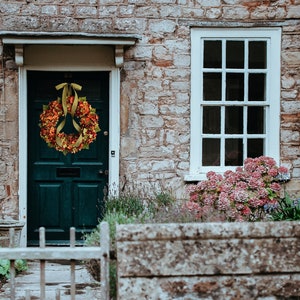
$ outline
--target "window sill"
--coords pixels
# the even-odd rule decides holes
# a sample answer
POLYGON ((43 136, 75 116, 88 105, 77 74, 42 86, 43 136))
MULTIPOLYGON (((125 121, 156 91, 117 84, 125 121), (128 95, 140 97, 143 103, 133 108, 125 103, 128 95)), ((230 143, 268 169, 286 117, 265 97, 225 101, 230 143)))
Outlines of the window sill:
POLYGON ((194 174, 196 173, 189 173, 184 176, 184 181, 187 182, 192 182, 205 180, 207 179, 206 174, 202 173, 194 174))

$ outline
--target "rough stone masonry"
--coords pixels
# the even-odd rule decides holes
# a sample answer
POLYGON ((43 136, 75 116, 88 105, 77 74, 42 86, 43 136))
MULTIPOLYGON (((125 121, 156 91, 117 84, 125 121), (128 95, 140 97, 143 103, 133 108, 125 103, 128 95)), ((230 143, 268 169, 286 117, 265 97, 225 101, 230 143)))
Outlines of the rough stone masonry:
POLYGON ((300 222, 290 222, 206 223, 180 224, 137 224, 117 225, 116 233, 117 267, 118 280, 117 281, 118 299, 129 300, 149 299, 153 300, 162 299, 166 300, 231 299, 263 300, 297 299, 300 293, 299 258, 299 236, 300 222))
MULTIPOLYGON (((131 33, 140 37, 136 45, 125 52, 125 62, 121 74, 121 119, 120 180, 127 187, 133 184, 151 190, 161 187, 172 190, 178 197, 184 196, 184 175, 189 171, 190 113, 190 27, 264 27, 273 26, 282 28, 281 70, 281 162, 290 167, 292 179, 289 185, 289 190, 297 190, 300 180, 300 139, 299 135, 300 87, 300 0, 123 0, 2 0, 0 4, 0 31, 29 32, 71 32, 111 34, 116 33, 131 33)), ((18 70, 14 61, 14 49, 1 44, 0 87, 0 198, 3 204, 1 213, 17 218, 18 212, 18 159, 18 116, 18 70)))

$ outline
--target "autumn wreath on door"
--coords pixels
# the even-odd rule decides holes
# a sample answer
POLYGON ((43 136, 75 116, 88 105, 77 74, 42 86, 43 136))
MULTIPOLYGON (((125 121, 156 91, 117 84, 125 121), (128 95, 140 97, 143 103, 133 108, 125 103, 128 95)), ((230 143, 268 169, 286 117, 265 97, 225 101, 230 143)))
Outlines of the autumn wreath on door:
POLYGON ((49 102, 49 104, 43 106, 43 111, 40 115, 40 135, 50 148, 54 148, 58 151, 63 152, 65 155, 69 153, 76 153, 84 149, 88 149, 90 144, 96 139, 97 134, 100 130, 98 122, 98 116, 95 109, 91 107, 85 97, 78 97, 77 91, 81 91, 82 87, 75 83, 62 83, 56 86, 57 90, 63 89, 62 98, 49 102), (67 116, 71 117, 71 121, 75 132, 69 133, 65 133, 63 130, 67 122, 67 116))

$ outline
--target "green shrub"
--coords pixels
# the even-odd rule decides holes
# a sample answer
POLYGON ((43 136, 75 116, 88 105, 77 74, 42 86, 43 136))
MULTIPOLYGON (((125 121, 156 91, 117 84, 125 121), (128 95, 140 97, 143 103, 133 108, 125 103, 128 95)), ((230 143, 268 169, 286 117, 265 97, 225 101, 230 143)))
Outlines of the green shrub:
MULTIPOLYGON (((10 261, 6 259, 1 259, 0 262, 0 275, 2 278, 9 279, 10 277, 10 261)), ((17 260, 15 260, 15 266, 16 274, 18 274, 22 272, 27 270, 27 263, 25 260, 19 259, 17 260)))
MULTIPOLYGON (((110 244, 111 249, 115 249, 116 224, 125 224, 134 223, 135 217, 131 216, 127 216, 124 214, 120 212, 110 212, 106 213, 102 221, 101 222, 103 221, 107 222, 109 226, 110 238, 111 246, 110 244)), ((100 223, 99 223, 95 229, 90 233, 85 235, 84 238, 84 244, 87 246, 99 246, 100 244, 100 223)))
POLYGON ((287 193, 285 197, 278 201, 278 205, 272 209, 273 208, 269 209, 270 213, 271 220, 276 221, 293 221, 300 220, 300 199, 296 199, 296 200, 292 199, 287 193))
POLYGON ((176 199, 168 192, 162 191, 162 192, 155 194, 155 201, 159 207, 160 206, 167 207, 173 205, 175 203, 176 199))
MULTIPOLYGON (((133 216, 129 217, 124 214, 120 212, 109 212, 105 214, 105 215, 102 221, 106 221, 109 225, 110 241, 110 250, 115 251, 116 224, 124 224, 133 223, 135 218, 133 216)), ((84 244, 86 246, 100 246, 100 222, 97 227, 89 234, 85 235, 85 239, 84 244)), ((93 260, 86 261, 85 264, 88 271, 91 274, 95 280, 100 281, 100 261, 95 259, 91 259, 93 260)), ((116 276, 117 278, 116 271, 116 261, 110 260, 110 294, 113 300, 116 296, 116 276)))
POLYGON ((121 196, 117 197, 110 197, 106 200, 105 205, 105 209, 104 218, 107 213, 117 213, 122 214, 129 217, 133 216, 137 216, 143 213, 145 209, 145 205, 143 199, 140 197, 136 195, 130 194, 122 194, 121 196))
POLYGON ((162 191, 154 194, 154 197, 150 198, 147 199, 145 206, 145 211, 144 215, 138 217, 141 221, 143 218, 147 219, 156 215, 159 211, 164 210, 174 205, 176 200, 175 199, 171 194, 167 192, 162 191))
MULTIPOLYGON (((146 198, 139 194, 127 193, 123 193, 117 197, 108 197, 105 202, 103 218, 92 232, 84 236, 84 246, 100 246, 100 223, 104 221, 108 222, 110 235, 110 248, 112 253, 115 253, 116 245, 115 246, 116 234, 116 224, 127 224, 144 222, 147 220, 153 220, 154 216, 175 203, 174 197, 172 197, 168 192, 161 192, 153 194, 155 196, 146 198)), ((110 291, 111 299, 116 299, 116 282, 117 278, 116 267, 116 261, 112 259, 110 261, 110 291)), ((85 262, 86 268, 96 281, 100 281, 100 261, 95 259, 85 262)))
POLYGON ((5 259, 1 259, 0 262, 0 273, 1 277, 6 277, 4 278, 9 279, 10 271, 10 261, 5 259))
POLYGON ((143 222, 151 217, 155 216, 158 212, 174 205, 176 200, 170 193, 163 191, 155 193, 154 192, 152 197, 146 197, 140 194, 128 193, 123 193, 118 197, 110 197, 106 200, 105 205, 103 221, 106 217, 107 219, 107 214, 116 213, 125 216, 134 220, 138 219, 139 221, 143 222))
POLYGON ((189 210, 184 207, 182 203, 172 203, 171 205, 165 206, 160 206, 151 214, 146 215, 141 218, 137 218, 135 222, 136 223, 148 223, 152 224, 157 223, 184 223, 199 222, 199 220, 196 212, 192 210, 189 210))

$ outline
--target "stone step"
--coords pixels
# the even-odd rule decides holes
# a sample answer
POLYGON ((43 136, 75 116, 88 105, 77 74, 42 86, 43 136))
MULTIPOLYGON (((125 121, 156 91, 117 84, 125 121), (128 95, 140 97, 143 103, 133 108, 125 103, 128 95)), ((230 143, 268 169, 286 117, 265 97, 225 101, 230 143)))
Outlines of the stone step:
MULTIPOLYGON (((70 290, 70 280, 71 276, 70 265, 57 262, 46 262, 45 272, 46 284, 45 291, 46 289, 46 299, 52 300, 57 299, 58 289, 59 291, 61 300, 71 299, 70 290)), ((17 275, 15 283, 16 289, 15 300, 26 300, 26 291, 30 290, 31 300, 36 299, 34 300, 40 299, 40 266, 39 262, 29 261, 28 264, 28 270, 25 272, 17 275)), ((77 263, 75 266, 76 300, 95 300, 100 299, 100 283, 94 280, 88 272, 83 264, 77 263)), ((0 292, 0 300, 10 300, 10 286, 7 282, 2 288, 0 292)))

